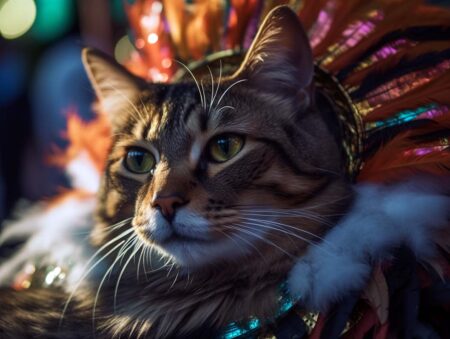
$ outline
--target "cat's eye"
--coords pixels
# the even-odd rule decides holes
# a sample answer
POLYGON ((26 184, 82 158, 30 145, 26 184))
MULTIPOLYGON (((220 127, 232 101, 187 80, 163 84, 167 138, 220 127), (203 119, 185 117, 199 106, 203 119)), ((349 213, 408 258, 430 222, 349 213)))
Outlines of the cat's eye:
POLYGON ((244 139, 242 136, 230 134, 221 135, 211 140, 209 144, 209 156, 212 161, 221 163, 229 160, 239 153, 242 148, 244 144, 244 139))
POLYGON ((127 152, 124 160, 124 164, 127 170, 134 173, 139 174, 144 174, 152 172, 156 164, 155 157, 150 152, 145 149, 138 147, 131 147, 127 152))

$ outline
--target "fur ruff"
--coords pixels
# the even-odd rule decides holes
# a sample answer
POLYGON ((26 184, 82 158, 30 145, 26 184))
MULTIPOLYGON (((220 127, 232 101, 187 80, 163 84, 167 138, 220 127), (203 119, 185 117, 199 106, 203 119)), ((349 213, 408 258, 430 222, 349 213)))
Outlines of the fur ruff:
POLYGON ((369 279, 374 266, 390 256, 393 250, 401 246, 405 246, 412 250, 419 261, 428 259, 435 254, 435 246, 433 236, 438 231, 448 226, 450 214, 450 198, 443 193, 441 188, 417 180, 390 186, 363 184, 356 186, 356 199, 351 211, 329 232, 318 246, 310 247, 307 253, 296 263, 289 276, 288 283, 291 294, 299 296, 308 309, 325 311, 333 304, 341 300, 351 293, 363 290, 369 279))

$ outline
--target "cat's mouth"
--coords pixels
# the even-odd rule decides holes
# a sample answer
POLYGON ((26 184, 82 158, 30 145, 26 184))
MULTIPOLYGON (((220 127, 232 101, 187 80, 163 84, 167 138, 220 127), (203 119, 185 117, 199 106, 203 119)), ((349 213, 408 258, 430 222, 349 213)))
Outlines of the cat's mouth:
POLYGON ((172 222, 167 221, 162 215, 160 211, 156 210, 149 215, 147 222, 135 225, 139 233, 147 239, 162 246, 172 243, 190 243, 188 242, 202 243, 211 242, 210 227, 208 221, 189 210, 180 210, 172 222))
POLYGON ((174 229, 171 231, 173 232, 171 235, 164 239, 158 241, 159 244, 163 246, 167 244, 174 243, 186 243, 190 242, 203 243, 209 243, 213 240, 208 240, 202 237, 198 237, 180 234, 174 229))
MULTIPOLYGON (((229 257, 230 253, 236 245, 236 240, 216 236, 212 231, 213 227, 207 220, 196 213, 186 208, 178 211, 176 217, 170 223, 164 218, 160 212, 154 210, 149 213, 147 221, 141 224, 134 223, 135 230, 143 240, 150 246, 154 247, 164 254, 169 256, 182 267, 202 267, 206 264, 210 264, 218 260, 229 257)), ((234 251, 243 252, 242 248, 234 251)))

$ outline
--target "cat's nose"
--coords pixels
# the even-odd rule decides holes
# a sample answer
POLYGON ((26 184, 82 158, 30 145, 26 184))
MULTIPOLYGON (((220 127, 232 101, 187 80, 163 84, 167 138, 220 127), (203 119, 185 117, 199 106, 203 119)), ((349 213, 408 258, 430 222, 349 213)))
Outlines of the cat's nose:
POLYGON ((175 214, 177 208, 187 203, 187 201, 178 195, 172 195, 164 196, 156 195, 153 199, 152 203, 152 207, 156 208, 160 208, 163 215, 169 222, 171 222, 175 214))

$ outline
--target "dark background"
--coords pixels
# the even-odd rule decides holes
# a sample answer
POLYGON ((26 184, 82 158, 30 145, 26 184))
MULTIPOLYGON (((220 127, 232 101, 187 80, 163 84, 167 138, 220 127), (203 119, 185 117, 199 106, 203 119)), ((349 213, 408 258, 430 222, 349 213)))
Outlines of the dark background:
MULTIPOLYGON (((112 56, 119 40, 126 35, 128 25, 121 0, 0 0, 0 18, 3 6, 22 6, 25 15, 35 3, 36 9, 36 17, 32 26, 26 33, 15 38, 8 38, 3 35, 0 27, 0 222, 10 216, 19 199, 31 201, 53 196, 65 183, 65 178, 61 171, 46 164, 46 157, 51 153, 52 145, 64 146, 64 139, 61 134, 66 125, 66 117, 69 109, 75 109, 85 119, 92 118, 91 103, 94 97, 81 64, 80 53, 83 46, 97 47, 112 56)), ((446 6, 450 6, 450 0, 435 0, 430 2, 446 6)))
POLYGON ((69 110, 75 109, 82 118, 86 120, 92 117, 91 104, 94 97, 81 63, 80 55, 82 46, 91 46, 113 55, 116 44, 126 34, 128 25, 121 0, 0 0, 0 21, 3 6, 18 6, 19 17, 27 16, 34 2, 36 9, 36 17, 32 26, 25 34, 15 38, 5 37, 0 24, 0 222, 9 216, 20 198, 29 201, 53 196, 65 183, 65 178, 61 171, 48 165, 48 156, 56 146, 63 147, 65 143, 62 133, 66 126, 66 117, 69 110))

